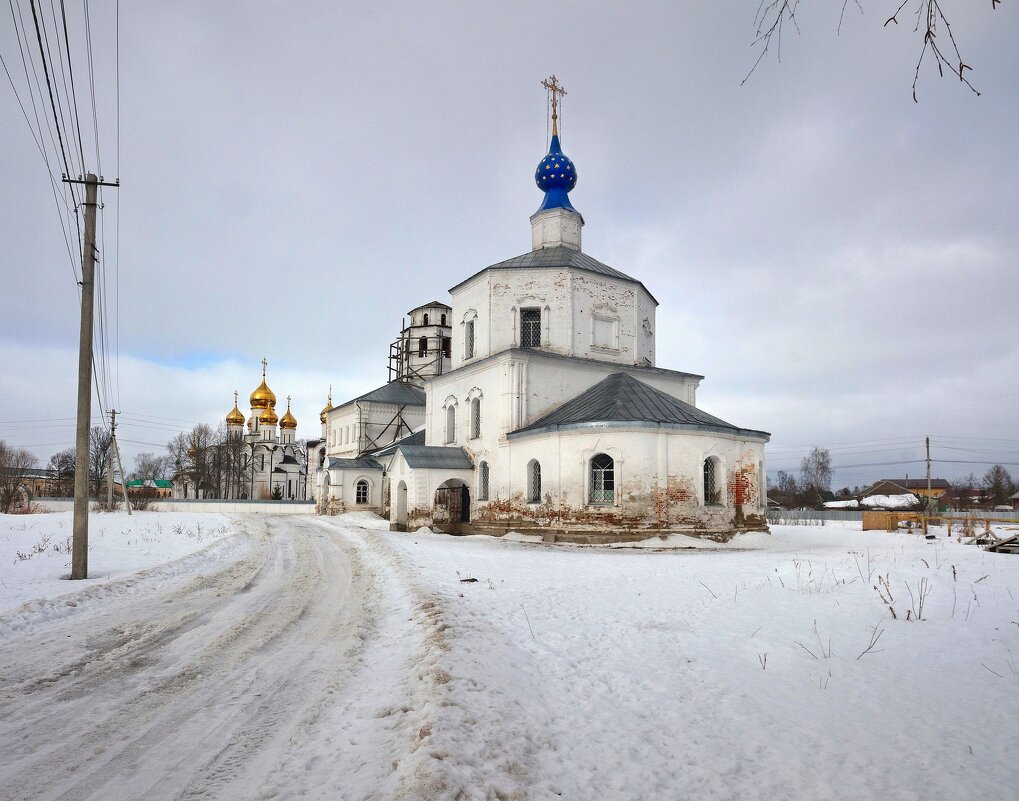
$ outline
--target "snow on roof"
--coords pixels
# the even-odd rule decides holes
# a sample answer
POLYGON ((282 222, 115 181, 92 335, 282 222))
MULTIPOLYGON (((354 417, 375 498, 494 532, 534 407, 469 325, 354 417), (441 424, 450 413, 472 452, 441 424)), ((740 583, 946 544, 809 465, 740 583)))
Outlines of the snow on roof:
POLYGON ((857 500, 853 499, 847 500, 826 502, 823 504, 824 508, 831 509, 855 509, 859 508, 860 504, 857 500))
POLYGON ((914 495, 910 493, 901 495, 874 495, 863 498, 860 503, 865 507, 875 509, 904 509, 914 506, 919 503, 919 499, 914 495))

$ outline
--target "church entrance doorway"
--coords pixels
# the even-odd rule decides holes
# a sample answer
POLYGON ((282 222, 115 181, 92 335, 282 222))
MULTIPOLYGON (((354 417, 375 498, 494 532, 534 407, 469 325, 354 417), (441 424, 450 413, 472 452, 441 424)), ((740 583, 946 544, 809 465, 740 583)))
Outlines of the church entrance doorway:
POLYGON ((466 526, 470 521, 471 504, 470 497, 470 490, 466 483, 458 479, 449 479, 437 488, 434 501, 432 518, 436 528, 448 533, 466 533, 466 526))

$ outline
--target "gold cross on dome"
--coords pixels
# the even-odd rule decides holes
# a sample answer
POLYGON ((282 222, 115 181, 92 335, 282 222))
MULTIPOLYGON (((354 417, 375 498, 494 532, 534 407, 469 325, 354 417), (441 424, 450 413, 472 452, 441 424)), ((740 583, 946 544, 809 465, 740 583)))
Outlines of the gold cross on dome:
POLYGON ((262 361, 263 373, 263 378, 264 378, 266 374, 267 364, 267 360, 264 356, 262 361))
POLYGON ((558 119, 558 109, 561 96, 565 96, 567 93, 564 87, 558 81, 557 77, 553 74, 548 78, 542 81, 541 84, 546 89, 550 96, 552 113, 552 127, 553 137, 558 135, 557 121, 558 119))
POLYGON ((235 402, 235 406, 237 405, 238 401, 238 396, 239 394, 237 390, 234 391, 235 402))

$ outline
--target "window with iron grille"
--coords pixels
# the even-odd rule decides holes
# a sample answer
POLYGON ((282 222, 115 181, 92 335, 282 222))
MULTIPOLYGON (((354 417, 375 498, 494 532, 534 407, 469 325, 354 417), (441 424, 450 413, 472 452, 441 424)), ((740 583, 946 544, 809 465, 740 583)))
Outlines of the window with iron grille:
POLYGON ((446 409, 446 444, 455 442, 455 406, 451 405, 446 409))
POLYGON ((614 460, 608 454, 598 454, 591 459, 590 476, 590 486, 589 499, 591 504, 612 504, 614 500, 614 460))
POLYGON ((541 472, 540 463, 533 459, 528 466, 528 492, 527 497, 528 503, 540 503, 541 499, 541 472))
POLYGON ((704 461, 703 474, 703 478, 704 500, 705 504, 717 504, 719 495, 717 487, 716 472, 716 459, 709 458, 704 461))
POLYGON ((369 485, 367 481, 363 479, 357 481, 355 487, 355 498, 356 504, 367 504, 369 501, 369 485))
POLYGON ((537 308, 520 309, 520 345, 525 348, 541 346, 541 310, 537 308))
POLYGON ((487 501, 489 497, 490 470, 488 462, 481 462, 479 468, 478 500, 483 500, 487 501))
POLYGON ((465 325, 464 359, 475 357, 475 321, 470 319, 465 325))
POLYGON ((481 416, 480 399, 476 398, 471 401, 471 438, 479 438, 481 434, 481 416))

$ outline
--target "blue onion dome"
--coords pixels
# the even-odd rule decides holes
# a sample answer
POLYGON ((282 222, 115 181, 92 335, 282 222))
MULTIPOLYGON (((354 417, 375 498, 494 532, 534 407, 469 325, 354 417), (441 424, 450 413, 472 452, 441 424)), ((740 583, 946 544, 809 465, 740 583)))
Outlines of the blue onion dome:
POLYGON ((535 180, 538 188, 545 192, 545 197, 538 211, 560 208, 576 211, 570 202, 568 194, 577 184, 577 175, 575 165, 562 151, 558 135, 553 133, 548 153, 540 162, 535 173, 535 180))

